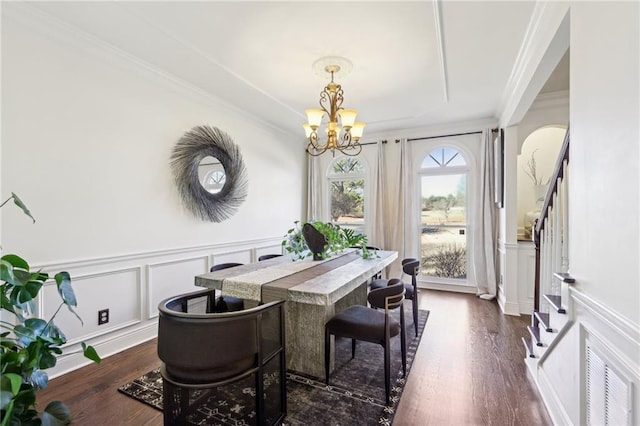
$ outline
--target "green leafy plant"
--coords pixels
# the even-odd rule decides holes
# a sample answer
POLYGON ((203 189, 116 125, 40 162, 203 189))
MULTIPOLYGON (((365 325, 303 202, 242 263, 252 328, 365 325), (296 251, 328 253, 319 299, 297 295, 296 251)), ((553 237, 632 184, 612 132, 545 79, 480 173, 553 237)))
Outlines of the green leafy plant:
MULTIPOLYGON (((323 258, 327 258, 334 254, 342 252, 345 248, 357 247, 361 256, 366 259, 376 257, 377 253, 373 250, 367 249, 367 239, 366 235, 356 232, 349 228, 343 228, 336 224, 330 222, 314 221, 309 223, 313 225, 318 231, 324 235, 327 241, 324 252, 322 254, 323 258)), ((301 260, 312 255, 302 234, 303 223, 296 221, 293 228, 289 229, 282 242, 284 250, 292 255, 293 260, 301 260)))
MULTIPOLYGON (((0 257, 0 307, 3 312, 3 318, 0 322, 0 355, 2 359, 0 370, 0 394, 1 426, 10 425, 65 425, 70 423, 71 417, 68 409, 61 401, 54 401, 48 404, 42 413, 38 413, 36 401, 36 391, 47 386, 48 376, 45 370, 54 367, 57 361, 56 356, 62 354, 62 347, 67 341, 65 335, 52 321, 64 305, 82 322, 74 309, 78 304, 72 287, 70 275, 66 272, 55 273, 54 277, 61 302, 58 308, 48 321, 35 316, 35 300, 46 282, 50 279, 49 274, 41 271, 32 271, 28 263, 22 258, 14 254, 8 254, 0 257), (12 321, 7 321, 7 316, 11 316, 12 321)), ((85 357, 97 363, 101 360, 95 349, 83 342, 81 346, 85 357)), ((28 216, 35 222, 34 218, 21 200, 13 192, 11 197, 0 204, 0 208, 12 200, 28 216)))

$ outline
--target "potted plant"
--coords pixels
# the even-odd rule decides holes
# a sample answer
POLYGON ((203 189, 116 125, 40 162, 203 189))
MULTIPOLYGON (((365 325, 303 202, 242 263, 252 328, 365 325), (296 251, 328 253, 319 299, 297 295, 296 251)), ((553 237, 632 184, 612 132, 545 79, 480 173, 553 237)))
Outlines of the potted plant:
POLYGON ((334 254, 342 252, 345 248, 357 247, 360 255, 364 258, 371 258, 377 256, 374 250, 370 250, 367 246, 367 238, 364 234, 358 233, 351 229, 347 228, 343 228, 336 224, 329 222, 318 221, 301 223, 300 221, 296 221, 293 228, 289 229, 282 242, 285 251, 291 254, 293 260, 300 260, 313 255, 314 260, 324 259, 329 257, 334 254))
MULTIPOLYGON (((70 423, 71 417, 68 409, 61 401, 53 401, 46 406, 43 412, 38 413, 36 399, 36 391, 47 386, 48 376, 45 370, 56 366, 56 356, 62 353, 62 347, 67 341, 65 335, 52 321, 64 305, 82 321, 74 310, 77 304, 69 273, 61 271, 53 276, 62 302, 52 317, 47 320, 36 317, 34 301, 50 276, 41 270, 33 271, 24 259, 14 254, 8 254, 0 257, 0 306, 4 316, 0 322, 0 354, 2 361, 0 368, 0 396, 1 426, 10 425, 65 425, 70 423)), ((101 360, 94 348, 81 342, 84 356, 98 364, 101 360)), ((11 200, 28 216, 35 222, 30 212, 18 197, 13 194, 1 204, 0 209, 11 200)))

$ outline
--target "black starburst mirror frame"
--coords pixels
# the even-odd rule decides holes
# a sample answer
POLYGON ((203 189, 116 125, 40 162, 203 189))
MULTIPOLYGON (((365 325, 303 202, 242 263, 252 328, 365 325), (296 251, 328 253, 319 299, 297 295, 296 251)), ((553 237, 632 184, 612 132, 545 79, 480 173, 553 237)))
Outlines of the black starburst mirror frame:
POLYGON ((171 157, 171 165, 178 191, 186 207, 196 216, 204 220, 220 222, 230 218, 237 210, 239 206, 246 198, 248 185, 245 166, 239 148, 233 141, 229 135, 216 127, 204 125, 194 127, 183 136, 174 147, 171 157), (226 180, 221 190, 216 193, 210 193, 204 188, 199 179, 198 170, 201 160, 208 156, 214 157, 219 160, 225 171, 226 180))

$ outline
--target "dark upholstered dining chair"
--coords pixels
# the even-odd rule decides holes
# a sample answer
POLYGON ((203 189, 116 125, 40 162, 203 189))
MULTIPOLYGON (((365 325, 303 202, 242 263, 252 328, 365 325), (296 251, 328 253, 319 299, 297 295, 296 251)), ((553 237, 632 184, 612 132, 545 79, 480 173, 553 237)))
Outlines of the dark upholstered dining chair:
POLYGON ((262 261, 274 258, 284 256, 281 254, 265 254, 258 257, 258 261, 262 261))
POLYGON ((386 402, 389 403, 390 397, 390 339, 400 334, 401 340, 401 352, 404 377, 406 374, 406 343, 404 313, 402 307, 405 290, 403 284, 399 283, 370 291, 367 298, 372 308, 359 305, 353 305, 332 317, 325 325, 325 382, 329 384, 330 355, 331 345, 331 336, 352 338, 352 360, 355 356, 356 341, 360 340, 380 344, 384 349, 384 366, 386 402), (390 311, 399 307, 400 321, 390 316, 390 311), (376 308, 383 308, 384 312, 376 308))
POLYGON ((193 413, 204 403, 221 399, 237 398, 248 407, 245 423, 259 425, 279 424, 286 415, 286 358, 284 328, 284 301, 271 302, 254 308, 235 312, 211 313, 209 308, 215 298, 213 289, 168 298, 159 304, 158 341, 158 355, 161 361, 161 373, 163 380, 164 425, 187 425, 187 417, 193 413), (247 388, 253 388, 255 392, 247 394, 242 391, 247 388))
MULTIPOLYGON (((236 311, 244 309, 244 301, 240 298, 235 297, 221 294, 216 304, 215 310, 219 312, 232 311, 236 311)), ((223 263, 215 265, 210 268, 210 272, 231 268, 238 266, 242 266, 244 264, 240 263, 228 262, 230 263, 223 263)))
MULTIPOLYGON (((406 258, 402 260, 402 267, 403 273, 411 276, 411 284, 404 283, 405 289, 405 298, 412 301, 413 316, 414 328, 416 336, 418 335, 418 299, 417 276, 419 272, 420 264, 419 260, 412 258, 406 258)), ((391 284, 391 280, 381 279, 377 279, 372 282, 370 288, 372 290, 386 286, 391 284)))

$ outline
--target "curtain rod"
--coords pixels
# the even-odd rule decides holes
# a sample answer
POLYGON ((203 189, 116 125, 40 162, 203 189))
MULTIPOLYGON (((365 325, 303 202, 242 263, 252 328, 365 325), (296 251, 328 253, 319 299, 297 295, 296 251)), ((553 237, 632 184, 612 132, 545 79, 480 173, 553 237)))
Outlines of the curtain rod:
MULTIPOLYGON (((359 144, 362 146, 371 145, 377 145, 377 142, 370 142, 368 143, 363 143, 359 144)), ((387 140, 382 140, 381 142, 382 144, 386 144, 387 142, 387 140)))
MULTIPOLYGON (((469 135, 476 134, 480 134, 483 132, 481 131, 475 131, 471 132, 451 134, 424 137, 416 138, 411 138, 406 140, 408 141, 412 141, 425 140, 439 138, 452 137, 456 136, 469 135)), ((495 128, 490 130, 493 132, 497 132, 499 129, 497 128, 495 128)), ((400 142, 396 139, 396 143, 400 142)))
MULTIPOLYGON (((457 136, 477 134, 481 134, 483 131, 474 131, 472 132, 460 133, 441 135, 407 139, 407 141, 412 141, 425 140, 439 138, 452 137, 457 136)), ((372 145, 376 145, 378 142, 371 142, 367 143, 361 143, 360 146, 372 145)), ((495 133, 498 132, 499 128, 494 128, 490 130, 495 133)), ((388 140, 381 140, 382 144, 386 144, 388 140)), ((401 139, 395 139, 395 143, 399 143, 401 139)))

